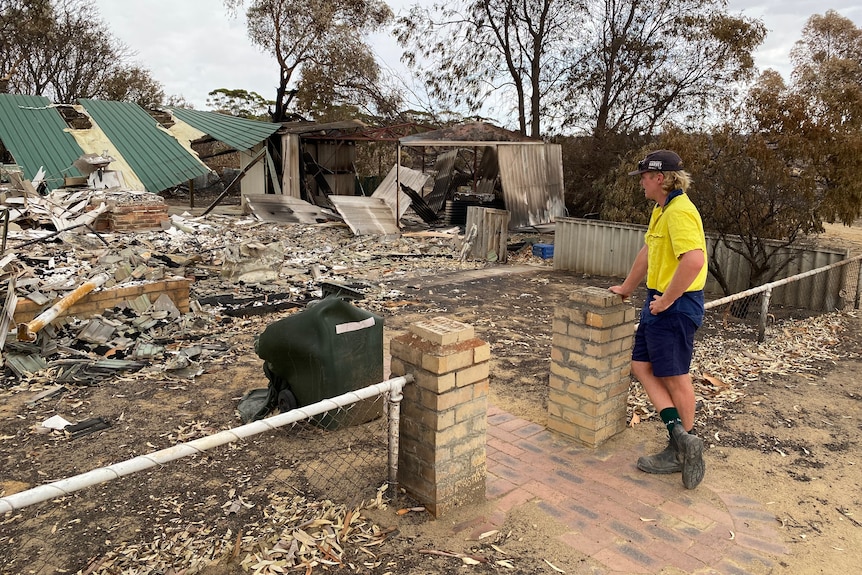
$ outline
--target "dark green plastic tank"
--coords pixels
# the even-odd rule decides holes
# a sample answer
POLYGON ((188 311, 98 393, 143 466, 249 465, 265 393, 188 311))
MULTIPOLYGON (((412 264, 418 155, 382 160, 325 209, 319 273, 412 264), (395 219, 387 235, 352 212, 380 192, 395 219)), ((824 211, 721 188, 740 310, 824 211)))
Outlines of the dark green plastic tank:
MULTIPOLYGON (((305 406, 383 381, 383 319, 336 296, 330 296, 301 311, 269 325, 255 342, 255 350, 264 363, 264 370, 283 400, 285 387, 292 393, 297 407, 305 406)), ((380 416, 383 402, 373 399, 353 405, 348 411, 333 410, 315 418, 317 424, 329 429, 363 423, 380 416)), ((280 407, 283 412, 286 406, 281 401, 280 407)))

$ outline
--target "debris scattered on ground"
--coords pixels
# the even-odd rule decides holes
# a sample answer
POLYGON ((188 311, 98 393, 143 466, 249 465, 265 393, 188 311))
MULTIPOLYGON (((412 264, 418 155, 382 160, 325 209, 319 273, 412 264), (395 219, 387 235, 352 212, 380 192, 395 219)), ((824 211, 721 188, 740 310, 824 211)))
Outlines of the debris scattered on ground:
MULTIPOLYGON (((700 411, 709 419, 719 419, 744 397, 747 383, 765 378, 815 372, 825 363, 832 363, 846 357, 859 357, 859 353, 849 355, 839 349, 842 332, 846 329, 847 315, 855 317, 855 311, 828 313, 805 319, 790 319, 769 326, 764 343, 755 342, 756 326, 736 325, 732 331, 721 331, 707 335, 696 342, 691 372, 700 411)), ((649 399, 640 384, 632 384, 629 400, 629 422, 633 425, 656 415, 649 399)))
MULTIPOLYGON (((158 535, 147 542, 126 542, 93 561, 84 572, 95 575, 108 574, 151 575, 173 572, 175 566, 182 565, 185 573, 196 573, 209 566, 239 565, 244 571, 262 575, 272 575, 295 571, 309 573, 338 567, 356 571, 373 569, 383 562, 376 549, 395 533, 393 529, 383 529, 368 519, 362 512, 374 509, 386 509, 385 485, 378 490, 377 498, 350 506, 326 500, 310 500, 301 495, 272 494, 265 505, 261 520, 246 523, 243 530, 235 534, 229 529, 221 532, 207 525, 162 524, 158 535)), ((226 512, 255 506, 238 498, 225 503, 226 512)), ((163 506, 180 505, 180 502, 162 501, 163 506)))
MULTIPOLYGON (((200 370, 226 369, 249 349, 234 349, 237 333, 260 333, 270 321, 340 287, 362 293, 364 309, 394 312, 409 298, 392 287, 392 280, 438 276, 447 272, 487 267, 488 262, 461 260, 458 230, 404 235, 400 238, 354 237, 344 224, 270 224, 250 218, 209 215, 204 218, 174 216, 162 231, 96 235, 83 228, 48 237, 27 229, 9 235, 9 259, 3 258, 2 280, 17 279, 21 296, 47 305, 100 270, 111 270, 116 282, 148 281, 126 278, 176 276, 193 279, 190 310, 186 313, 165 309, 152 302, 131 302, 88 318, 68 317, 50 324, 38 345, 10 340, 3 354, 11 375, 0 384, 0 397, 27 391, 30 422, 18 435, 0 436, 4 444, 32 441, 47 444, 31 427, 57 410, 74 422, 91 418, 82 387, 112 378, 123 383, 115 397, 124 398, 126 384, 170 391, 190 387, 200 370), (223 272, 231 256, 238 269, 250 258, 271 248, 283 254, 275 278, 263 280, 223 272)), ((379 546, 394 534, 374 524, 363 512, 383 505, 382 493, 374 503, 348 506, 282 493, 255 500, 253 494, 239 492, 215 498, 215 516, 239 518, 232 530, 212 520, 180 520, 178 509, 208 504, 179 494, 153 499, 152 507, 144 507, 156 535, 141 542, 133 539, 106 543, 84 573, 166 573, 183 569, 191 573, 210 565, 241 565, 251 572, 267 573, 337 570, 397 572, 400 567, 379 552, 379 546), (249 511, 266 511, 249 523, 241 521, 249 511)), ((837 347, 847 316, 838 313, 774 324, 765 344, 756 345, 745 327, 706 337, 698 344, 693 372, 702 409, 719 418, 745 395, 747 383, 761 377, 813 372, 818 366, 846 356, 837 347)), ((550 336, 533 339, 497 328, 493 354, 516 359, 549 357, 550 336)), ((217 426, 189 411, 164 428, 163 441, 174 444, 211 434, 217 426)), ((536 236, 515 237, 509 264, 527 263, 548 268, 552 262, 531 255, 536 236)), ((518 563, 493 545, 461 555, 487 557, 497 566, 510 569, 518 563)), ((640 420, 653 415, 640 386, 634 386, 629 405, 640 420)), ((117 432, 124 417, 131 419, 131 404, 104 418, 117 432)), ((55 446, 67 447, 67 432, 44 430, 55 446)), ((499 294, 515 303, 530 301, 527 293, 499 294)), ((418 508, 407 507, 406 520, 420 513, 418 508)), ((210 465, 210 459, 202 458, 189 465, 210 465)), ((489 318, 481 318, 476 325, 493 326, 489 318)), ((453 555, 452 564, 462 564, 464 559, 453 555)), ((76 522, 58 528, 76 530, 76 522)), ((83 446, 89 439, 69 445, 83 446)), ((545 559, 549 569, 559 569, 545 559)))
POLYGON ((172 277, 192 279, 189 312, 182 314, 169 303, 139 297, 90 317, 60 317, 44 328, 34 345, 9 340, 5 345, 4 363, 14 376, 1 387, 32 387, 49 382, 91 385, 116 374, 150 370, 156 366, 173 378, 194 378, 199 371, 199 363, 222 350, 229 337, 213 340, 213 335, 228 332, 231 318, 295 310, 325 295, 324 290, 347 290, 364 299, 366 308, 380 309, 401 293, 384 288, 383 281, 411 274, 436 274, 444 270, 473 269, 487 263, 459 261, 457 227, 440 233, 383 239, 372 236, 354 237, 345 225, 276 224, 259 222, 253 217, 215 215, 196 217, 172 215, 166 229, 122 234, 93 234, 84 229, 49 236, 41 229, 10 231, 0 279, 13 283, 18 296, 47 307, 94 277, 110 276, 105 289, 172 277), (192 355, 187 348, 196 343, 203 346, 192 355))

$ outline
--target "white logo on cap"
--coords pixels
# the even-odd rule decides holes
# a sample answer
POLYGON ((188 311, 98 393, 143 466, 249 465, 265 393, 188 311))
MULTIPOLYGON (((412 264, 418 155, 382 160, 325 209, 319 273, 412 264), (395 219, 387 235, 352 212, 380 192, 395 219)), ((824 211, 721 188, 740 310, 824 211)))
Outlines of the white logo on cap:
POLYGON ((649 162, 649 168, 652 169, 660 171, 662 170, 662 161, 660 160, 653 160, 649 162))

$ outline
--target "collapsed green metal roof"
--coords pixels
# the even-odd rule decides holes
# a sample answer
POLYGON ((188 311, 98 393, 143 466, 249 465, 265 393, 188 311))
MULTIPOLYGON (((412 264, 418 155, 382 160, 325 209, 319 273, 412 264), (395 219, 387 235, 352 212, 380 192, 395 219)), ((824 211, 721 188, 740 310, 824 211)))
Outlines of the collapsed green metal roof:
POLYGON ((148 191, 156 193, 208 173, 209 169, 197 158, 191 154, 168 132, 163 128, 143 109, 134 103, 88 99, 78 99, 80 103, 91 117, 116 147, 135 172, 148 191))
POLYGON ((46 174, 46 183, 49 189, 64 186, 64 176, 79 176, 83 175, 71 164, 84 153, 74 139, 66 130, 68 125, 47 97, 15 94, 0 94, 0 139, 23 171, 25 179, 33 180, 40 167, 44 167, 46 174))
POLYGON ((169 107, 170 112, 178 119, 239 151, 246 151, 263 141, 280 128, 280 124, 259 121, 231 116, 216 112, 202 111, 181 108, 169 107))

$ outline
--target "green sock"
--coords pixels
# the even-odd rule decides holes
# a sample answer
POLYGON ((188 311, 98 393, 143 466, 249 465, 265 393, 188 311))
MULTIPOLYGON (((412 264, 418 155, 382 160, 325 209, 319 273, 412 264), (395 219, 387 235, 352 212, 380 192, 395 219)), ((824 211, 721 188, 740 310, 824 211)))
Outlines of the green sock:
POLYGON ((678 423, 682 425, 682 423, 677 410, 674 406, 660 410, 660 416, 666 427, 669 435, 669 437, 672 433, 673 426, 678 423))

